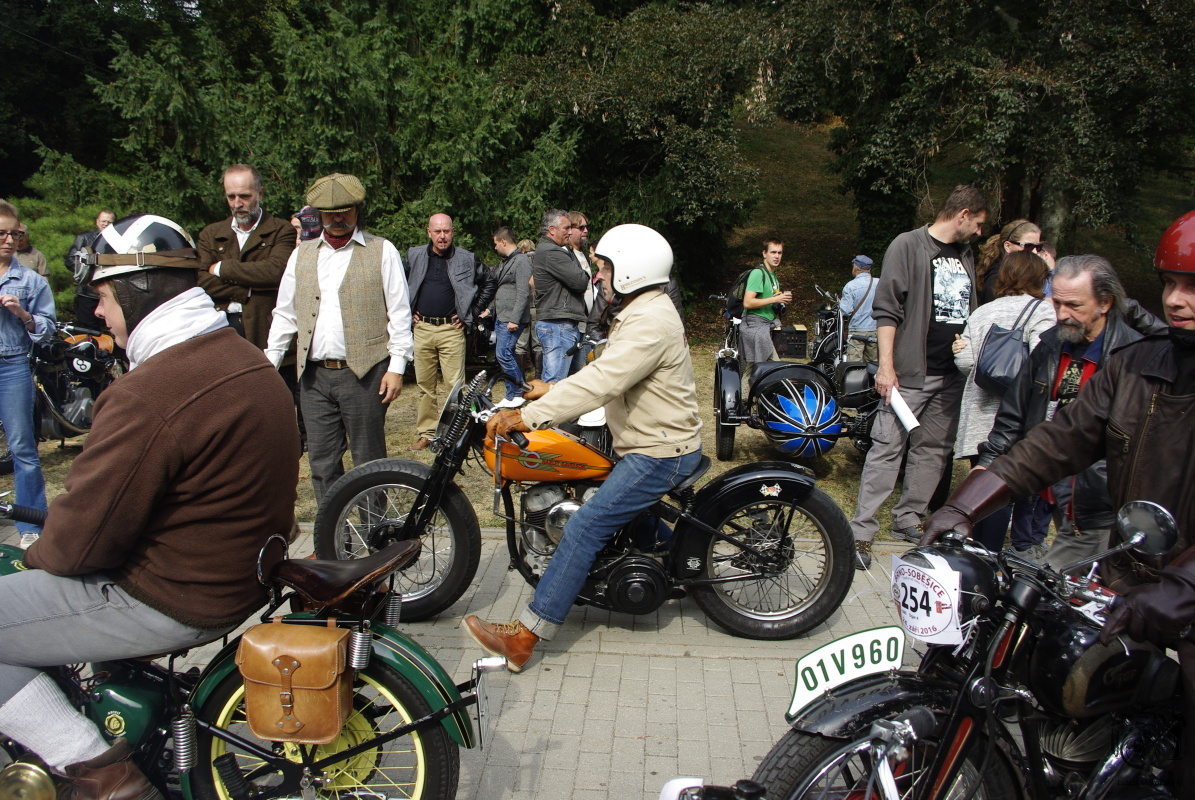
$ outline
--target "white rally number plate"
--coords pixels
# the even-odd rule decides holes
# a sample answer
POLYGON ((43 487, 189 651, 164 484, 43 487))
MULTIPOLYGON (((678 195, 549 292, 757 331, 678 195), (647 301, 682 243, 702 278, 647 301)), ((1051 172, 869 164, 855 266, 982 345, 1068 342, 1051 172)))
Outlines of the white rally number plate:
POLYGON ((960 644, 963 640, 959 617, 960 603, 959 576, 945 560, 935 553, 921 553, 934 565, 928 568, 907 563, 898 556, 893 556, 892 583, 892 596, 901 618, 901 625, 908 634, 921 641, 934 644, 960 644))
POLYGON ((854 633, 819 648, 804 656, 797 662, 793 698, 788 711, 789 718, 793 718, 806 706, 832 689, 857 678, 872 674, 901 668, 903 663, 904 635, 900 627, 888 626, 854 633))

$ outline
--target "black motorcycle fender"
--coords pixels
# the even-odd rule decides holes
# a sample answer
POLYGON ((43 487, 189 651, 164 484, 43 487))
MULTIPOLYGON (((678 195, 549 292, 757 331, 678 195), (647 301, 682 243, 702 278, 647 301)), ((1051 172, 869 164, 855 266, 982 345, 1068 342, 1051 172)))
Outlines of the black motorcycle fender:
POLYGON ((932 679, 911 670, 892 673, 883 673, 859 678, 833 690, 801 710, 796 717, 788 717, 791 727, 799 732, 852 740, 865 734, 875 720, 894 716, 914 706, 924 706, 937 713, 944 714, 948 713, 959 691, 958 684, 932 679))
MULTIPOLYGON (((811 470, 799 465, 777 461, 768 461, 742 465, 726 472, 706 484, 696 495, 691 516, 709 525, 716 525, 728 511, 754 501, 775 498, 797 503, 808 497, 815 485, 815 478, 811 470)), ((677 523, 675 530, 677 542, 672 552, 674 573, 679 579, 695 577, 703 572, 712 532, 682 517, 677 523)))
POLYGON ((739 424, 742 420, 744 410, 741 397, 741 377, 738 359, 719 355, 715 367, 715 391, 714 395, 715 413, 723 424, 739 424))

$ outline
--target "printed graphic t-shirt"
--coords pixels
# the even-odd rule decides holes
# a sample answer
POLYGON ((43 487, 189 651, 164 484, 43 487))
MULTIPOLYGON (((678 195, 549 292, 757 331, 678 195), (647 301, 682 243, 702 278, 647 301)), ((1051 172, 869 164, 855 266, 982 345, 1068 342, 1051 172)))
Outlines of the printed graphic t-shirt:
POLYGON ((956 371, 952 346, 955 336, 961 334, 969 314, 972 284, 961 258, 961 250, 958 244, 935 241, 939 251, 931 262, 933 273, 933 313, 927 332, 926 349, 927 375, 947 375, 956 371))

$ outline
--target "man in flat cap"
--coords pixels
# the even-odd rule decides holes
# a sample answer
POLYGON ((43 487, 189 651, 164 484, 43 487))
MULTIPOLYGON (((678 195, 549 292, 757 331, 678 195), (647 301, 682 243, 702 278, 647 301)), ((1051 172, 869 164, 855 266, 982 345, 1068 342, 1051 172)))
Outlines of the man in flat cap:
POLYGON ((300 243, 290 256, 280 284, 266 354, 276 366, 280 364, 292 339, 296 342, 302 412, 306 424, 313 489, 317 503, 344 472, 343 454, 350 447, 354 466, 386 456, 384 425, 387 407, 401 392, 403 371, 413 352, 412 325, 407 285, 400 256, 391 242, 363 231, 365 189, 355 176, 336 173, 317 179, 307 191, 306 203, 319 211, 323 228, 320 238, 300 243))

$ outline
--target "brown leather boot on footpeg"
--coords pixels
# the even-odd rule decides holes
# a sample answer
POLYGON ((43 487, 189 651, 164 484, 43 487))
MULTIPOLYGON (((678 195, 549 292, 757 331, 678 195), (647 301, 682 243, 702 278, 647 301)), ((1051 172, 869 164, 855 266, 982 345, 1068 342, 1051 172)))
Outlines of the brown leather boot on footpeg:
POLYGON ((124 737, 116 740, 108 751, 90 760, 66 766, 65 772, 70 781, 59 791, 59 800, 162 800, 162 795, 131 760, 132 751, 124 737))

